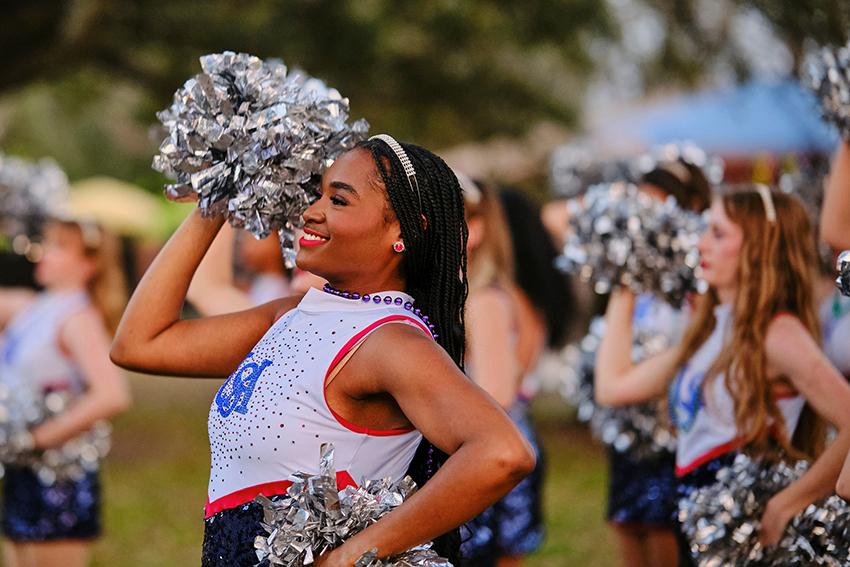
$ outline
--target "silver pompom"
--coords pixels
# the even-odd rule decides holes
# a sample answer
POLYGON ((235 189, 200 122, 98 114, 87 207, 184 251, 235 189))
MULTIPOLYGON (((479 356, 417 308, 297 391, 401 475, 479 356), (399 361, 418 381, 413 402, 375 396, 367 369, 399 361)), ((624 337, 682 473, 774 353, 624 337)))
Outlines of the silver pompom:
MULTIPOLYGON (((28 424, 37 422, 41 417, 43 411, 35 396, 26 388, 12 388, 8 384, 0 383, 0 464, 12 464, 17 463, 25 452, 30 451, 29 442, 22 442, 28 435, 28 424)), ((0 466, 0 477, 3 472, 2 466, 0 466)))
POLYGON ((586 144, 579 142, 573 142, 557 147, 552 153, 549 164, 550 178, 550 184, 555 195, 562 198, 574 198, 579 196, 592 185, 632 179, 631 164, 626 160, 598 160, 594 151, 586 144))
POLYGON ((653 170, 664 165, 681 161, 696 167, 700 168, 711 185, 716 185, 723 181, 725 173, 725 163, 722 158, 709 154, 693 142, 685 140, 672 142, 653 147, 649 152, 637 157, 632 164, 632 173, 629 179, 636 183, 640 181, 641 177, 653 170))
POLYGON ((806 58, 802 72, 804 82, 813 91, 820 102, 822 115, 826 121, 835 124, 844 138, 850 139, 850 42, 846 46, 835 48, 825 47, 806 58))
POLYGON ((731 465, 718 471, 716 483, 697 490, 679 503, 679 520, 690 543, 690 552, 700 567, 718 567, 722 565, 774 567, 787 566, 823 565, 836 567, 847 565, 850 560, 848 533, 850 510, 846 501, 835 496, 812 505, 792 519, 778 545, 765 548, 758 540, 760 521, 768 501, 774 495, 799 478, 808 468, 808 462, 800 461, 793 464, 755 459, 741 453, 731 465))
MULTIPOLYGON (((294 482, 283 499, 273 500, 259 495, 255 501, 261 505, 264 513, 263 526, 268 535, 256 537, 255 545, 260 565, 299 567, 312 564, 317 556, 342 544, 345 540, 364 529, 401 504, 417 490, 410 476, 393 483, 392 479, 366 480, 358 488, 348 487, 340 491, 337 485, 333 444, 323 444, 321 450, 320 472, 317 476, 298 472, 290 479, 294 482)), ((374 551, 367 553, 356 562, 357 567, 452 567, 448 561, 440 557, 426 543, 389 559, 378 560, 374 551)))
POLYGON ((25 388, 12 389, 5 385, 0 385, 0 462, 6 465, 24 466, 32 469, 44 485, 51 485, 58 481, 81 479, 86 473, 97 471, 103 458, 107 455, 111 447, 111 427, 108 422, 100 421, 89 430, 57 446, 42 450, 33 450, 30 446, 22 445, 19 441, 27 436, 29 431, 48 420, 65 412, 76 396, 66 391, 54 391, 36 395, 25 388))
MULTIPOLYGON (((567 402, 575 407, 580 421, 589 423, 594 437, 619 453, 628 454, 630 458, 641 460, 649 459, 675 451, 676 439, 669 425, 659 417, 659 402, 650 402, 620 407, 610 407, 597 404, 594 398, 594 373, 596 361, 596 353, 605 331, 604 318, 598 317, 591 322, 589 333, 581 340, 573 351, 573 366, 568 378, 562 383, 561 392, 567 402)), ((634 337, 632 355, 633 361, 640 361, 665 349, 670 344, 666 336, 638 331, 634 337)))
POLYGON ((839 254, 836 267, 839 274, 836 280, 836 284, 843 295, 850 296, 850 250, 846 250, 839 254))
POLYGON ((9 237, 22 236, 33 236, 39 233, 43 222, 49 218, 66 215, 68 191, 68 179, 64 172, 53 160, 46 158, 33 162, 0 153, 0 233, 9 237))
POLYGON ((171 198, 184 198, 195 195, 204 214, 226 213, 233 226, 246 229, 260 239, 278 230, 287 261, 291 263, 295 229, 302 225, 301 214, 317 196, 321 174, 334 160, 366 137, 369 123, 361 119, 349 125, 349 103, 337 91, 299 71, 289 71, 281 61, 260 59, 244 53, 225 52, 200 57, 202 72, 189 80, 175 93, 172 106, 156 114, 168 133, 153 161, 153 167, 177 182, 165 188, 171 198))
POLYGON ((591 187, 581 202, 572 201, 571 228, 562 253, 557 262, 558 267, 566 272, 578 275, 584 281, 592 282, 596 293, 604 294, 619 286, 624 286, 638 293, 648 292, 659 296, 674 306, 682 305, 687 293, 699 289, 698 280, 694 271, 698 263, 697 243, 704 224, 702 217, 678 207, 672 198, 659 202, 640 192, 635 185, 619 182, 591 187))
MULTIPOLYGON (((112 426, 106 421, 98 421, 88 430, 65 442, 58 446, 25 454, 19 459, 19 463, 30 467, 37 475, 43 484, 49 485, 62 480, 79 480, 88 473, 99 470, 100 464, 110 451, 112 426)), ((42 422, 64 413, 77 397, 66 391, 54 391, 46 394, 39 402, 42 415, 40 419, 30 424, 30 430, 42 422)))

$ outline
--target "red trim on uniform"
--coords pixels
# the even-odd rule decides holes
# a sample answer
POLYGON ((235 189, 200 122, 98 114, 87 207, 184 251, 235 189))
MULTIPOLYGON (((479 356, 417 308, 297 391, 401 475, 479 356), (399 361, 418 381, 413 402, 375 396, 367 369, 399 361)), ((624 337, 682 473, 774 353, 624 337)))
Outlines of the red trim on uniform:
POLYGON ((780 317, 785 316, 794 317, 792 318, 797 318, 797 317, 793 312, 787 311, 780 311, 775 314, 771 318, 770 322, 772 322, 780 317))
MULTIPOLYGON (((694 460, 689 464, 683 467, 676 466, 675 473, 677 477, 681 477, 691 472, 706 463, 730 451, 738 448, 744 443, 739 437, 724 444, 718 446, 694 460)), ((779 434, 776 422, 769 426, 768 432, 775 437, 779 434)), ((777 400, 795 398, 800 396, 796 392, 774 398, 777 400)))
POLYGON ((789 387, 781 393, 777 395, 773 394, 773 400, 776 401, 796 398, 801 397, 799 393, 795 388, 789 387))
POLYGON ((728 442, 718 446, 705 453, 690 463, 682 467, 677 465, 675 469, 675 473, 677 477, 682 477, 710 461, 740 447, 743 442, 739 437, 728 442))
POLYGON ((428 336, 432 337, 430 330, 419 321, 412 317, 404 315, 391 315, 374 322, 353 336, 341 349, 334 358, 328 368, 323 381, 323 395, 326 407, 339 424, 353 432, 373 436, 389 436, 400 435, 412 432, 416 428, 409 428, 386 430, 379 430, 371 429, 349 422, 330 407, 327 398, 327 379, 331 373, 350 350, 363 338, 382 325, 396 321, 407 321, 411 322, 425 332, 428 336))
MULTIPOLYGON (((208 500, 205 506, 205 519, 219 512, 251 502, 260 494, 269 497, 284 494, 293 483, 289 480, 283 480, 247 487, 221 497, 212 502, 208 500)), ((347 471, 338 471, 336 475, 338 489, 341 490, 349 486, 357 488, 357 485, 347 471)))

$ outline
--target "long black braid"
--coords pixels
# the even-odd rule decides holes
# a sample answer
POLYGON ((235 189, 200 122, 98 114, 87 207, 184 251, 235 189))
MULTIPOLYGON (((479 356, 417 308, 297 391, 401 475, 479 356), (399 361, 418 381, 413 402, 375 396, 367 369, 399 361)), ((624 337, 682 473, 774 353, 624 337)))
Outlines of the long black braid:
MULTIPOLYGON (((416 301, 416 305, 427 314, 436 328, 437 341, 463 371, 465 344, 464 309, 468 291, 466 246, 468 234, 464 213, 462 191, 455 175, 442 159, 424 148, 408 143, 401 144, 415 170, 419 189, 419 196, 412 190, 399 159, 385 142, 378 140, 370 140, 359 144, 372 154, 386 190, 389 202, 398 219, 406 249, 402 266, 408 292, 416 301)), ((421 486, 434 475, 448 457, 424 438, 407 472, 421 486)), ((435 539, 436 551, 458 565, 460 538, 458 529, 435 539)))

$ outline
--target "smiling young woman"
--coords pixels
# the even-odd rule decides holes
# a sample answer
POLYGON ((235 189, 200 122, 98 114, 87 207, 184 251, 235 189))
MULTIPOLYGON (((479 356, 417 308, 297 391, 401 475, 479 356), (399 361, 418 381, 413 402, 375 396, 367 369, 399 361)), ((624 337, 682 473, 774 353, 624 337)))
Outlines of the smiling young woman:
POLYGON ((202 563, 206 566, 254 566, 254 537, 263 533, 261 508, 251 502, 256 495, 284 495, 289 475, 297 471, 316 472, 321 443, 334 442, 340 484, 410 473, 422 488, 397 510, 319 559, 320 566, 351 566, 365 552, 375 547, 384 557, 437 537, 439 552, 453 558, 459 545, 454 529, 503 495, 534 467, 534 456, 524 439, 497 404, 463 375, 466 280, 466 230, 461 192, 456 177, 439 157, 420 147, 384 136, 367 141, 340 157, 323 175, 320 198, 304 212, 305 230, 296 264, 328 280, 326 291, 312 290, 302 297, 285 298, 242 312, 193 320, 180 320, 180 309, 192 275, 225 220, 191 215, 163 249, 137 288, 122 322, 111 353, 116 363, 140 371, 181 376, 228 377, 211 406, 209 423, 212 458, 202 563))

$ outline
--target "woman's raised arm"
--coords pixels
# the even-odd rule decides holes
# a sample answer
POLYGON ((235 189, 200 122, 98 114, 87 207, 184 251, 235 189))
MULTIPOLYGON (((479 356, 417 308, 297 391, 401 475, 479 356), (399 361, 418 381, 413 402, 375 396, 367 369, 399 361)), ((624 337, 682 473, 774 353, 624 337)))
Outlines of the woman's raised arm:
POLYGON ((601 404, 611 406, 628 405, 647 401, 663 395, 676 369, 675 365, 678 359, 678 347, 669 348, 636 364, 632 364, 632 325, 635 297, 631 291, 616 291, 611 295, 605 317, 606 327, 597 355, 594 379, 594 388, 596 401, 601 404))
POLYGON ((835 249, 841 250, 850 248, 850 141, 842 140, 833 159, 821 211, 821 238, 835 249))
POLYGON ((182 224, 155 259, 136 288, 120 323, 110 354, 113 361, 120 366, 136 371, 181 376, 222 377, 231 374, 247 354, 273 323, 278 315, 294 307, 300 298, 277 300, 255 308, 229 314, 182 321, 180 316, 188 288, 194 273, 224 222, 223 217, 203 218, 197 209, 182 224))

